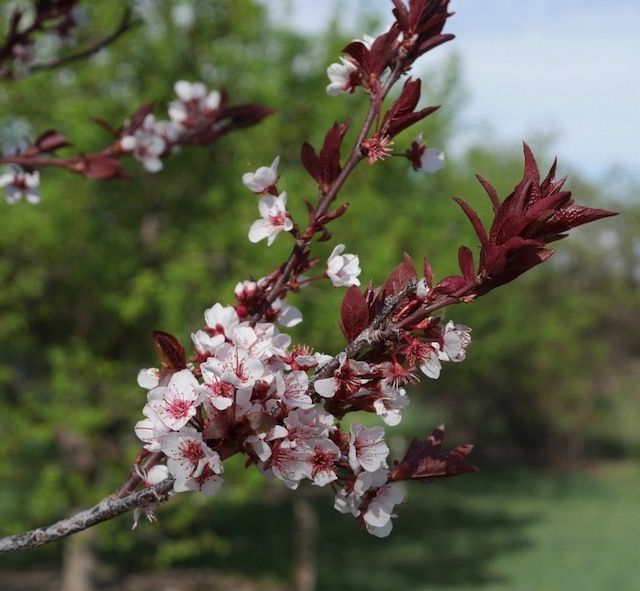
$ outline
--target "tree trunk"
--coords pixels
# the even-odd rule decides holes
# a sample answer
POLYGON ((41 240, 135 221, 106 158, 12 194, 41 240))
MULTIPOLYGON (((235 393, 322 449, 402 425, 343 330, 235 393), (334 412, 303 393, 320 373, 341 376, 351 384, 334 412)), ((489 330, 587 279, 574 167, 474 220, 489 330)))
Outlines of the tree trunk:
POLYGON ((294 502, 294 518, 295 530, 294 534, 295 556, 295 583, 294 587, 296 591, 314 591, 316 587, 317 577, 316 545, 317 529, 317 517, 309 499, 301 495, 294 502))
POLYGON ((62 571, 61 576, 62 580, 61 584, 60 591, 94 591, 94 579, 97 562, 95 557, 94 550, 95 531, 92 527, 67 538, 64 545, 62 571))

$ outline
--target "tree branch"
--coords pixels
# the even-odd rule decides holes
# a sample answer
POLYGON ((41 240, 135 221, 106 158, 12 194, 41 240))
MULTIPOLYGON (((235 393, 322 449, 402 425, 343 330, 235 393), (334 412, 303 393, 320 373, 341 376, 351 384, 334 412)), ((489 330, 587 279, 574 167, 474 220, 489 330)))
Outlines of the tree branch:
POLYGON ((30 67, 31 72, 40 70, 56 68, 87 58, 103 49, 111 44, 127 31, 142 24, 141 19, 131 19, 132 12, 130 8, 127 8, 124 13, 117 28, 113 32, 97 42, 92 46, 76 53, 62 58, 58 58, 45 63, 35 64, 30 67))
POLYGON ((34 548, 60 539, 88 528, 123 514, 133 509, 152 504, 162 503, 170 497, 173 486, 173 479, 169 478, 149 488, 135 492, 126 497, 119 499, 112 495, 105 498, 93 507, 46 527, 42 527, 31 531, 6 537, 0 539, 0 554, 34 548))

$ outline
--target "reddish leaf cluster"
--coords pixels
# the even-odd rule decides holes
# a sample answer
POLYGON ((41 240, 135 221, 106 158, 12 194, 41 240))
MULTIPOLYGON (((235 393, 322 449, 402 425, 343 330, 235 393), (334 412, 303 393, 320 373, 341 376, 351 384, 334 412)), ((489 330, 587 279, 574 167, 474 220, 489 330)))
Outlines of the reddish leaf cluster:
POLYGON ((352 86, 361 85, 367 92, 378 93, 381 87, 381 77, 387 69, 399 73, 406 73, 418 57, 441 44, 454 38, 453 34, 443 34, 442 30, 447 19, 452 13, 447 12, 448 0, 409 0, 408 8, 401 0, 393 0, 394 7, 393 14, 396 20, 386 32, 378 36, 369 47, 361 41, 355 41, 346 46, 343 52, 350 56, 350 61, 356 66, 359 79, 352 81, 352 86))
POLYGON ((314 149, 310 144, 306 142, 302 145, 301 152, 301 160, 305 168, 309 174, 318 184, 321 193, 325 194, 339 175, 342 170, 340 159, 340 148, 346 132, 349 126, 349 121, 341 125, 335 123, 326 134, 322 149, 318 155, 314 149))
MULTIPOLYGON (((490 198, 493 206, 494 219, 488 232, 477 214, 466 202, 456 198, 472 224, 480 241, 481 248, 476 295, 481 295, 500 285, 510 282, 526 271, 546 260, 555 252, 546 248, 547 244, 564 238, 569 230, 590 222, 618 214, 606 210, 577 205, 571 197, 571 192, 561 190, 566 178, 555 181, 556 161, 552 166, 547 176, 541 181, 538 167, 529 146, 524 144, 525 165, 523 178, 505 200, 501 202, 495 190, 485 179, 478 177, 490 198)), ((466 248, 461 258, 461 268, 466 281, 473 269, 471 254, 466 248)))
POLYGON ((420 98, 421 90, 421 79, 412 80, 410 77, 405 83, 399 98, 394 102, 387 112, 384 118, 380 129, 379 134, 392 138, 402 131, 420 121, 438 109, 438 106, 432 106, 416 111, 415 110, 420 98))
POLYGON ((441 451, 445 432, 445 425, 440 425, 423 441, 414 439, 404 457, 390 473, 390 481, 417 480, 427 483, 436 478, 446 478, 479 471, 478 468, 468 463, 466 459, 473 449, 473 445, 469 444, 459 446, 448 452, 441 451))
POLYGON ((454 13, 447 13, 449 0, 410 0, 408 9, 401 0, 392 0, 395 7, 393 13, 397 20, 397 27, 402 36, 402 48, 405 55, 405 62, 409 65, 420 56, 434 48, 454 38, 453 34, 443 34, 442 30, 448 17, 454 13))

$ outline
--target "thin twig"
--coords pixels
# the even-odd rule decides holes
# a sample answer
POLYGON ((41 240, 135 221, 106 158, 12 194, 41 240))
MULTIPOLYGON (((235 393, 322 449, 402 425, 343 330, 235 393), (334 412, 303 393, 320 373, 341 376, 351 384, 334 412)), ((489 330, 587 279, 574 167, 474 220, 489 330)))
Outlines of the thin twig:
POLYGON ((58 58, 45 63, 32 65, 29 69, 32 72, 40 70, 59 68, 66 65, 86 58, 98 52, 111 44, 119 37, 129 30, 142 24, 142 20, 131 20, 131 9, 127 8, 124 13, 119 25, 113 32, 102 39, 92 46, 82 51, 62 58, 58 58))
POLYGON ((117 498, 112 495, 105 498, 93 507, 45 527, 41 527, 31 531, 6 537, 0 539, 0 554, 33 548, 55 541, 93 526, 123 514, 133 509, 147 505, 160 503, 167 500, 173 487, 173 479, 169 478, 149 488, 135 492, 125 498, 117 498))

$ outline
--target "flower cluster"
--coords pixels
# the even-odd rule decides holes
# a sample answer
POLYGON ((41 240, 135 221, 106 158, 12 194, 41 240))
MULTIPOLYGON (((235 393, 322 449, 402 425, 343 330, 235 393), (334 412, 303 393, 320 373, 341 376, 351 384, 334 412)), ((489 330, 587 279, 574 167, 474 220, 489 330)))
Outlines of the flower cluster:
POLYGON ((63 157, 54 156, 55 151, 72 145, 64 136, 56 131, 45 132, 32 143, 23 142, 0 157, 0 164, 12 165, 13 172, 0 176, 9 203, 16 203, 23 195, 29 203, 39 203, 39 173, 37 169, 49 166, 57 167, 94 179, 129 178, 120 161, 131 156, 141 162, 147 172, 159 172, 163 167, 163 158, 179 151, 183 145, 208 145, 229 132, 256 124, 269 114, 272 110, 253 104, 229 105, 226 91, 210 91, 200 82, 192 83, 181 80, 174 85, 179 100, 172 101, 168 107, 169 120, 157 120, 152 112, 153 103, 149 103, 136 110, 120 129, 116 129, 101 119, 94 117, 94 121, 111 133, 114 139, 112 144, 95 153, 63 157))
POLYGON ((157 172, 163 168, 161 157, 168 153, 178 145, 202 130, 210 130, 219 118, 219 110, 221 106, 221 93, 215 90, 208 92, 205 85, 200 82, 191 83, 180 79, 173 87, 179 99, 170 103, 168 107, 169 120, 156 120, 153 114, 149 113, 144 116, 140 125, 129 129, 130 125, 125 125, 125 133, 120 140, 120 146, 126 152, 131 152, 134 157, 141 162, 148 172, 157 172))
MULTIPOLYGON (((205 311, 205 327, 191 335, 195 353, 188 364, 183 349, 172 336, 157 332, 156 345, 164 362, 162 369, 141 370, 138 381, 148 392, 142 420, 134 428, 148 453, 157 453, 166 458, 167 475, 174 478, 174 492, 199 490, 208 495, 216 494, 222 484, 223 461, 238 453, 244 454, 264 475, 277 478, 294 490, 305 479, 320 487, 330 483, 336 493, 335 508, 353 515, 375 536, 389 535, 395 505, 403 500, 403 493, 393 482, 387 461, 389 451, 382 426, 366 427, 354 421, 346 431, 341 422, 349 412, 360 411, 375 414, 388 426, 397 426, 410 400, 402 384, 418 380, 412 372, 419 369, 430 378, 438 378, 442 361, 463 361, 469 341, 469 328, 433 316, 401 332, 403 338, 391 355, 387 350, 374 350, 357 358, 342 352, 336 358, 313 352, 308 346, 292 346, 291 338, 275 326, 293 327, 303 320, 299 310, 280 298, 268 302, 276 277, 238 283, 235 289, 236 305, 226 307, 218 303, 205 311), (259 322, 250 320, 257 309, 261 311, 259 322)), ((269 166, 243 176, 244 185, 261 196, 260 207, 263 218, 252 225, 248 238, 266 238, 269 244, 292 223, 285 208, 275 212, 266 205, 286 201, 277 189, 279 157, 269 166)), ((342 243, 331 252, 322 275, 336 287, 344 286, 358 290, 360 269, 357 255, 345 254, 342 243)), ((421 306, 430 292, 426 278, 417 287, 412 302, 421 306)), ((416 306, 406 305, 407 313, 416 306)))
MULTIPOLYGON (((397 425, 409 401, 405 389, 392 379, 388 362, 367 362, 348 359, 343 352, 338 358, 339 364, 329 377, 313 380, 309 374, 322 369, 332 358, 291 344, 291 338, 266 321, 252 325, 237 312, 246 306, 225 307, 217 303, 205 312, 206 327, 192 335, 196 363, 187 364, 179 355, 167 355, 173 360, 161 370, 141 370, 139 384, 149 389, 143 413, 146 418, 137 423, 135 430, 149 452, 162 452, 167 459, 168 474, 175 479, 174 490, 178 492, 198 490, 213 496, 222 484, 223 460, 240 452, 265 475, 277 478, 294 490, 305 478, 318 486, 332 485, 336 493, 336 510, 353 513, 374 535, 383 536, 390 532, 394 506, 403 500, 403 492, 389 480, 388 447, 384 440, 384 429, 380 426, 368 428, 354 421, 346 433, 339 422, 348 412, 359 410, 375 413, 388 425, 397 425)), ((469 341, 467 328, 448 323, 436 341, 424 341, 421 350, 416 336, 406 357, 427 363, 433 353, 440 359, 461 360, 469 341)), ((177 351, 178 347, 167 345, 165 340, 160 349, 177 351)), ((245 288, 241 286, 235 293, 241 302, 245 288)), ((430 369, 427 375, 437 377, 430 369)))

